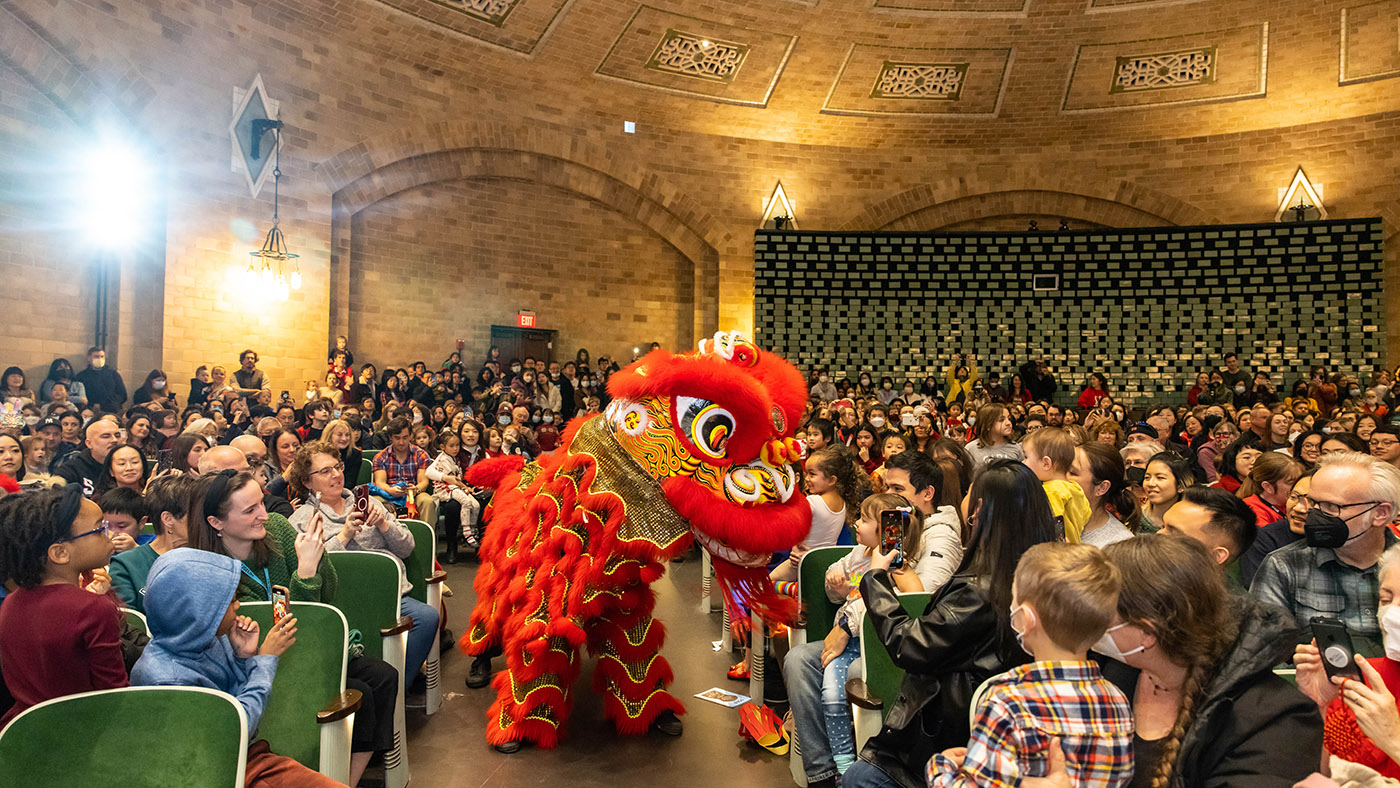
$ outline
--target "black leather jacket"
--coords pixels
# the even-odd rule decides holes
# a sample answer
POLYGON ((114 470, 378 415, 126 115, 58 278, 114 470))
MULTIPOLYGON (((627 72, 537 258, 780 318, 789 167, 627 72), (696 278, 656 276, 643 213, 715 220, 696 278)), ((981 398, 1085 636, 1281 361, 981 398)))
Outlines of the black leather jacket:
POLYGON ((859 756, 905 788, 925 788, 925 766, 933 754, 950 747, 966 746, 969 736, 968 712, 974 690, 987 678, 1027 660, 1012 637, 999 631, 998 618, 990 601, 986 578, 970 574, 955 574, 918 618, 909 617, 900 604, 889 572, 878 569, 865 574, 859 587, 867 613, 895 665, 906 671, 899 697, 895 700, 880 732, 864 746, 859 756))

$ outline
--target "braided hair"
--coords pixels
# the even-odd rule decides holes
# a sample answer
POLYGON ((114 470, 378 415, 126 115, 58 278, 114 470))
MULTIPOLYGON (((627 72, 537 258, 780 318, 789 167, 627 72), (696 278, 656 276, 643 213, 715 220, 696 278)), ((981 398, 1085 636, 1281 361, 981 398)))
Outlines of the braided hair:
POLYGON ((49 550, 52 545, 70 538, 72 526, 80 511, 83 500, 82 485, 67 485, 59 488, 37 490, 3 496, 0 500, 0 580, 7 578, 24 588, 32 588, 42 583, 49 550))
POLYGON ((1119 619, 1153 634, 1164 654, 1186 665, 1186 677, 1181 690, 1180 706, 1173 725, 1162 745, 1162 754, 1150 787, 1165 788, 1172 782, 1182 740, 1195 719, 1197 709, 1237 635, 1237 625, 1222 574, 1204 545, 1190 538, 1147 534, 1104 547, 1105 555, 1122 572, 1123 584, 1118 603, 1119 619))

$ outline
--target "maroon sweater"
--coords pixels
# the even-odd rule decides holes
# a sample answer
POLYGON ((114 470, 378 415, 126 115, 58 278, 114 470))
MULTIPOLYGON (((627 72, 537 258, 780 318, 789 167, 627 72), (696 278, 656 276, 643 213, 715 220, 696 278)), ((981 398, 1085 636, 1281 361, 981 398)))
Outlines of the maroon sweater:
POLYGON ((61 584, 22 588, 7 596, 0 608, 0 658, 5 682, 16 703, 0 720, 0 728, 25 709, 51 699, 89 691, 125 687, 129 684, 121 652, 119 613, 115 604, 109 597, 92 593, 75 586, 61 584))

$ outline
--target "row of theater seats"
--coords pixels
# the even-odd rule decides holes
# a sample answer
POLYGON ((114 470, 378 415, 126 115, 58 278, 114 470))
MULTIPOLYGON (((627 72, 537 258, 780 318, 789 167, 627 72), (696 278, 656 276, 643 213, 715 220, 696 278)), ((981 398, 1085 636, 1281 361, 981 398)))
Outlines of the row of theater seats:
MULTIPOLYGON (((80 694, 52 700, 26 710, 0 733, 0 786, 25 785, 34 788, 70 788, 99 774, 111 785, 226 786, 242 788, 249 740, 248 722, 243 708, 231 695, 213 690, 183 687, 137 687, 80 694), (130 725, 83 724, 103 720, 128 720, 130 725)), ((297 623, 296 644, 282 656, 255 738, 266 740, 272 750, 342 783, 348 780, 353 719, 362 699, 345 685, 351 630, 358 630, 366 654, 382 658, 400 673, 394 721, 394 748, 384 756, 387 788, 402 788, 409 782, 403 674, 410 618, 400 615, 400 569, 392 557, 381 552, 328 552, 341 581, 334 605, 300 602, 292 604, 297 623)), ((401 520, 413 533, 416 548, 404 563, 415 598, 440 610, 443 572, 435 569, 436 540, 433 529, 419 520, 401 520)), ((427 683, 426 712, 433 715, 441 705, 440 655, 436 642, 423 668, 427 683)), ((239 612, 256 620, 264 633, 272 627, 271 602, 241 604, 239 612)), ((127 610, 128 622, 145 628, 144 616, 127 610)))

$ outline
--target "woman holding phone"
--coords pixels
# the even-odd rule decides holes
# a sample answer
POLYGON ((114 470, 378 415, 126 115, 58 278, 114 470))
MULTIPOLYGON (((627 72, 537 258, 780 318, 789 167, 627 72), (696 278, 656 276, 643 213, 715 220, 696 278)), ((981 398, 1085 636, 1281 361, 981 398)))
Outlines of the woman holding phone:
POLYGON ((1400 546, 1392 546, 1383 553, 1378 561, 1379 613, 1386 656, 1366 660, 1354 655, 1355 666, 1360 669, 1364 680, 1348 679, 1326 673, 1316 642, 1296 647, 1294 658, 1299 689, 1316 702, 1325 720, 1324 747, 1336 758, 1362 765, 1391 780, 1400 779, 1400 715, 1397 711, 1395 695, 1400 692, 1400 620, 1400 609, 1395 606, 1400 596, 1400 546))
MULTIPOLYGON (((339 584, 335 569, 326 557, 324 518, 313 518, 305 533, 300 533, 278 514, 269 514, 263 506, 261 485, 251 472, 224 470, 201 477, 191 497, 187 526, 190 547, 233 557, 242 563, 240 580, 235 597, 238 601, 273 602, 273 586, 288 588, 293 609, 298 601, 332 603, 339 584)), ((359 690, 365 699, 355 717, 351 748, 350 785, 355 786, 374 752, 393 748, 393 718, 397 700, 399 676, 391 666, 376 657, 362 656, 348 660, 346 688, 359 690)))
POLYGON ((416 680, 438 634, 440 616, 437 610, 409 596, 411 586, 403 572, 403 560, 411 554, 415 545, 413 535, 379 499, 370 495, 357 502, 354 492, 344 486, 345 467, 335 446, 326 441, 313 441, 300 448, 288 469, 290 484, 304 502, 289 518, 290 524, 304 536, 315 529, 321 532, 326 551, 365 550, 387 553, 399 563, 401 572, 401 615, 409 615, 415 623, 408 636, 405 665, 405 684, 410 685, 416 680))

